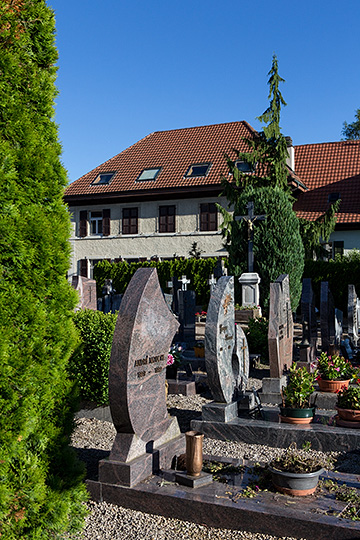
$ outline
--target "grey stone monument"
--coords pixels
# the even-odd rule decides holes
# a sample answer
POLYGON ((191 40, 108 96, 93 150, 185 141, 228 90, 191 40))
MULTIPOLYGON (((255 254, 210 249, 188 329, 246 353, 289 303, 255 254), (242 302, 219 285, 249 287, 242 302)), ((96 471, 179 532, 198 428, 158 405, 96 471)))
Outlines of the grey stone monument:
POLYGON ((79 292, 79 303, 75 310, 88 309, 97 310, 97 302, 96 281, 79 275, 72 276, 72 287, 79 292))
POLYGON ((263 378, 261 398, 262 402, 275 403, 279 403, 281 396, 281 389, 286 383, 285 371, 291 367, 293 356, 293 321, 290 301, 289 278, 288 274, 281 274, 275 283, 270 283, 270 301, 268 338, 269 352, 270 378, 263 378))
POLYGON ((359 338, 358 304, 358 300, 355 288, 355 286, 349 283, 348 288, 348 334, 353 346, 357 346, 359 338))
POLYGON ((219 279, 210 299, 205 329, 205 361, 209 387, 213 396, 214 402, 203 407, 202 416, 204 421, 212 421, 227 422, 237 417, 239 400, 245 396, 245 390, 249 374, 249 353, 246 338, 240 326, 235 324, 234 299, 234 278, 225 276, 219 279))
POLYGON ((170 467, 174 457, 185 451, 185 441, 179 430, 177 418, 168 416, 165 394, 165 374, 167 355, 174 335, 178 327, 178 323, 167 307, 161 291, 155 268, 140 268, 134 275, 127 288, 122 301, 115 329, 111 354, 109 376, 109 394, 111 415, 117 432, 109 459, 100 461, 99 468, 99 480, 106 483, 133 486, 152 474, 156 470, 170 467))
POLYGON ((321 339, 321 343, 322 351, 327 352, 329 351, 330 347, 335 345, 335 310, 333 297, 331 291, 330 291, 328 282, 321 282, 320 293, 320 321, 321 339))

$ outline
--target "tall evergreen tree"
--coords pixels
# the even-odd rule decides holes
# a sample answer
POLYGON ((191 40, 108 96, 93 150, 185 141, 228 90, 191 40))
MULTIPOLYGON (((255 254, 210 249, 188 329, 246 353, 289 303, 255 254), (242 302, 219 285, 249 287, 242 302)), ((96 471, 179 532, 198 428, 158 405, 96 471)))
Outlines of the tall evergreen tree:
POLYGON ((43 0, 0 0, 0 179, 0 313, 0 536, 2 540, 54 538, 78 525, 84 513, 82 502, 85 498, 82 468, 68 445, 73 425, 74 392, 67 376, 67 362, 77 340, 71 316, 77 298, 66 280, 70 254, 69 238, 70 230, 69 216, 62 199, 67 176, 61 164, 57 128, 53 120, 57 53, 54 44, 54 15, 43 0))
POLYGON ((229 265, 231 273, 238 277, 241 273, 246 271, 247 251, 247 228, 245 223, 236 221, 235 216, 246 214, 246 203, 251 200, 255 202, 255 213, 267 214, 266 221, 258 224, 254 227, 254 270, 258 272, 261 278, 261 300, 264 307, 268 307, 270 282, 276 280, 281 273, 289 273, 292 308, 296 309, 299 302, 301 290, 301 278, 304 265, 304 250, 299 229, 299 223, 292 209, 293 200, 287 183, 288 173, 286 162, 288 155, 286 141, 281 133, 280 122, 281 106, 286 105, 279 88, 280 83, 285 81, 279 76, 277 59, 274 55, 271 69, 269 73, 269 106, 259 118, 260 122, 267 123, 264 130, 245 140, 249 150, 248 152, 236 152, 237 158, 251 164, 251 173, 238 171, 235 161, 226 156, 230 177, 222 179, 223 193, 227 198, 231 211, 218 207, 224 218, 223 231, 229 255, 229 265))
POLYGON ((342 135, 343 135, 346 140, 359 140, 360 138, 360 108, 355 111, 355 121, 349 124, 345 121, 343 125, 342 135))

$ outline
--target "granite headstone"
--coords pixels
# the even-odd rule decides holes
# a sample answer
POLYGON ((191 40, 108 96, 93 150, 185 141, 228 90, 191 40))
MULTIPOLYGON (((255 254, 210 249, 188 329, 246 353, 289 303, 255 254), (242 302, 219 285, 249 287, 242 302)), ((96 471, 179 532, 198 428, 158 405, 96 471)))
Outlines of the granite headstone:
POLYGON ((327 352, 329 351, 329 348, 335 344, 335 313, 334 302, 332 294, 329 288, 328 282, 321 282, 320 293, 320 325, 321 335, 322 351, 327 352))
POLYGON ((234 297, 234 277, 223 276, 218 281, 212 293, 208 307, 205 331, 205 360, 208 384, 215 403, 203 407, 203 420, 211 420, 228 421, 237 416, 238 400, 244 396, 247 381, 249 374, 249 355, 246 337, 240 326, 235 324, 234 297))
POLYGON ((358 300, 355 288, 355 286, 349 283, 348 288, 348 334, 353 346, 357 347, 359 336, 358 332, 359 330, 358 311, 357 306, 358 302, 356 301, 358 300))
POLYGON ((293 320, 290 300, 289 277, 287 274, 281 274, 275 282, 270 284, 270 300, 268 341, 269 345, 269 354, 270 378, 280 378, 284 375, 284 370, 289 369, 292 363, 293 353, 293 320))
POLYGON ((86 309, 97 310, 97 302, 96 281, 79 275, 72 276, 72 287, 79 292, 79 303, 76 310, 86 309))
POLYGON ((342 339, 343 329, 343 312, 335 307, 335 346, 340 347, 342 339))
POLYGON ((165 394, 165 372, 168 352, 178 324, 166 305, 159 283, 156 268, 141 268, 135 273, 126 290, 121 304, 115 329, 110 361, 109 380, 109 395, 111 415, 117 432, 109 460, 100 461, 99 473, 100 481, 132 486, 151 474, 156 462, 159 468, 169 467, 175 454, 183 453, 185 445, 176 418, 168 416, 165 394))

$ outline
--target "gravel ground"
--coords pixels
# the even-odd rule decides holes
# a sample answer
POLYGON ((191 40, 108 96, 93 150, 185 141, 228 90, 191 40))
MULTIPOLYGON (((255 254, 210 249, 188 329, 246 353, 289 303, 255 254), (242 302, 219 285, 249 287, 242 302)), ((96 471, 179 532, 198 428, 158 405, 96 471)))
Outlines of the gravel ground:
MULTIPOLYGON (((83 533, 72 537, 73 540, 133 540, 137 539, 152 540, 188 540, 192 539, 201 540, 233 540, 296 540, 290 537, 276 537, 262 534, 213 528, 180 520, 147 514, 106 503, 95 503, 91 501, 88 503, 89 513, 83 533)), ((73 445, 87 465, 87 477, 96 478, 98 460, 108 455, 115 435, 115 430, 112 424, 94 419, 77 419, 76 429, 73 436, 73 445)), ((262 445, 253 445, 209 439, 204 439, 204 453, 221 456, 242 457, 255 461, 267 462, 284 452, 284 449, 266 447, 262 445)), ((167 403, 170 414, 177 416, 181 430, 186 431, 189 427, 190 420, 198 416, 203 404, 211 400, 201 395, 192 396, 170 395, 167 403)), ((337 452, 330 452, 331 456, 334 460, 336 469, 345 472, 360 473, 360 452, 343 453, 337 452)), ((329 455, 313 451, 316 454, 324 456, 329 455)), ((249 385, 258 383, 255 378, 249 385)))

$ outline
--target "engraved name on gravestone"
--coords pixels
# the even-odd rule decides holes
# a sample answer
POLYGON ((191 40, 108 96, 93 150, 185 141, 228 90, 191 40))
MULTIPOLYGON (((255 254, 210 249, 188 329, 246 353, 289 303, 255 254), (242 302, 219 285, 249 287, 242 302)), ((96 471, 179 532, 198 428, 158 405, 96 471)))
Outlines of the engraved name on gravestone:
POLYGON ((167 307, 161 291, 155 268, 140 268, 134 275, 123 297, 115 329, 110 362, 109 381, 109 394, 111 414, 117 433, 110 455, 110 460, 124 462, 128 462, 150 450, 149 446, 154 448, 176 437, 180 434, 177 418, 168 416, 165 394, 165 371, 168 352, 174 335, 178 327, 178 323, 167 307))
POLYGON ((240 327, 238 331, 235 323, 234 300, 234 278, 225 276, 219 279, 212 293, 208 307, 205 331, 205 359, 208 382, 214 401, 220 403, 230 403, 237 400, 242 394, 245 389, 249 371, 249 357, 246 338, 240 327))
POLYGON ((302 283, 301 306, 301 314, 303 319, 305 331, 303 337, 308 341, 310 348, 310 360, 314 362, 316 355, 317 331, 317 320, 315 306, 315 299, 310 278, 304 278, 302 283))
POLYGON ((359 339, 358 335, 359 323, 357 315, 357 296, 355 286, 349 283, 348 288, 348 334, 354 346, 357 346, 358 340, 359 339))
POLYGON ((270 300, 268 341, 269 347, 270 378, 281 378, 285 369, 289 369, 292 363, 293 351, 293 320, 290 301, 289 278, 288 274, 281 274, 275 282, 270 284, 270 300))
POLYGON ((328 352, 330 345, 335 345, 335 313, 334 302, 332 294, 329 288, 328 281, 324 282, 321 282, 320 291, 320 325, 321 335, 322 351, 328 352))

